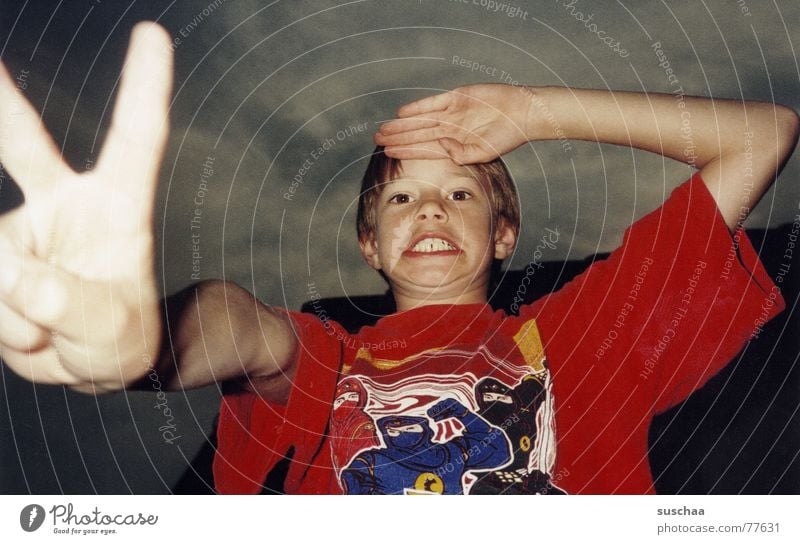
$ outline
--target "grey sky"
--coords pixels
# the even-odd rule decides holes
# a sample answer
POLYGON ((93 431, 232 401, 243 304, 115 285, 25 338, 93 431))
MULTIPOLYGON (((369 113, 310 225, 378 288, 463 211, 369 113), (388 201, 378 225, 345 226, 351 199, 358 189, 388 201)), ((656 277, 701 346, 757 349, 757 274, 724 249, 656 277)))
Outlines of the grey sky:
MULTIPOLYGON (((76 3, 39 2, 20 11, 23 2, 4 1, 0 14, 5 58, 17 75, 27 70, 27 91, 75 166, 92 160, 107 122, 107 104, 131 27, 137 20, 159 18, 176 39, 176 78, 172 136, 160 186, 158 222, 166 285, 171 291, 192 282, 192 233, 200 248, 200 278, 226 277, 254 290, 262 300, 296 309, 307 297, 306 284, 312 281, 323 296, 382 292, 385 284, 359 257, 354 232, 355 200, 375 126, 406 101, 460 85, 484 81, 670 92, 681 86, 687 94, 780 101, 798 109, 800 74, 794 52, 799 44, 799 3, 720 0, 697 2, 512 1, 496 12, 487 0, 404 0, 329 2, 216 0, 196 2, 76 3), (305 163, 306 167, 290 201, 284 196, 305 163), (213 158, 213 175, 200 179, 208 156, 213 158), (476 72, 459 64, 459 60, 485 66, 476 72), (327 140, 334 143, 320 153, 311 153, 327 140), (665 57, 658 58, 653 43, 658 42, 665 57), (664 58, 675 76, 669 81, 664 58)), ((686 166, 646 153, 576 141, 567 152, 557 141, 526 146, 507 157, 522 199, 524 235, 511 267, 523 267, 545 227, 558 228, 563 235, 546 259, 579 258, 616 247, 626 226, 655 207, 690 173, 686 166)), ((798 157, 794 158, 748 222, 749 227, 770 227, 789 221, 799 212, 798 157)))

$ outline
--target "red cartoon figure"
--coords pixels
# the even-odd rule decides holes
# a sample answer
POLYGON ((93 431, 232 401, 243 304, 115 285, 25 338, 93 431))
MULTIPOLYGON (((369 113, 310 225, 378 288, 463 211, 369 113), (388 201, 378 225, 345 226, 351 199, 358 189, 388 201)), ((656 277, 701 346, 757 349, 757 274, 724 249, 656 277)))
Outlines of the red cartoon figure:
POLYGON ((331 420, 331 437, 334 465, 338 471, 345 467, 356 454, 362 450, 374 447, 380 444, 373 419, 366 413, 365 408, 368 402, 368 393, 363 384, 355 377, 345 377, 339 382, 336 392, 331 420))

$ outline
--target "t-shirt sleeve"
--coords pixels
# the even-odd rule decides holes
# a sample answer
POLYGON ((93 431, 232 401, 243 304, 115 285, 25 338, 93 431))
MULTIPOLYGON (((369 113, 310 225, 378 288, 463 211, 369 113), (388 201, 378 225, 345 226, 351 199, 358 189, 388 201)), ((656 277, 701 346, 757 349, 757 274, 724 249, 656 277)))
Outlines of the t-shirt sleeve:
POLYGON ((312 314, 287 312, 291 319, 298 343, 296 358, 296 367, 287 404, 272 403, 249 391, 241 391, 223 396, 218 427, 218 448, 214 463, 215 485, 219 493, 260 493, 265 478, 277 462, 290 455, 292 460, 286 481, 299 481, 310 465, 326 434, 329 415, 342 361, 342 340, 347 332, 337 323, 329 320, 322 321, 312 314))
POLYGON ((632 384, 640 384, 653 393, 652 410, 657 413, 679 403, 727 364, 762 326, 785 307, 780 291, 769 278, 745 232, 740 228, 732 235, 719 212, 712 196, 698 173, 674 190, 665 203, 627 229, 620 247, 604 260, 598 261, 558 291, 522 309, 520 315, 523 319, 535 317, 542 333, 554 380, 582 379, 586 373, 580 369, 601 367, 607 376, 616 376, 632 384))

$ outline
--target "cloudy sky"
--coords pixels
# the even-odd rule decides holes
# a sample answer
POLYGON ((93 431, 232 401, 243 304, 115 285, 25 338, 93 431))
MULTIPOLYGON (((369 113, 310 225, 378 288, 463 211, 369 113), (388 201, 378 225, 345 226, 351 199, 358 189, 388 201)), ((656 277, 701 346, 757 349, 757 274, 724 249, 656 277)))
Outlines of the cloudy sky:
MULTIPOLYGON (((520 83, 664 92, 674 89, 654 49, 660 48, 686 94, 777 101, 799 109, 800 74, 794 52, 800 49, 800 4, 794 1, 772 2, 713 0, 695 2, 558 0, 496 3, 485 0, 363 0, 347 2, 218 0, 159 2, 30 2, 3 0, 0 12, 0 45, 3 59, 17 75, 26 71, 27 92, 76 169, 91 163, 97 157, 110 113, 110 99, 132 25, 141 19, 159 20, 175 38, 176 72, 170 145, 162 172, 158 204, 158 232, 166 289, 171 292, 192 282, 192 233, 200 234, 200 278, 227 278, 245 286, 266 302, 297 308, 307 297, 309 281, 325 297, 383 292, 383 280, 361 261, 355 239, 354 218, 358 188, 375 127, 407 101, 467 83, 515 81, 520 83), (285 195, 297 175, 301 181, 289 201, 285 195), (485 66, 484 72, 467 69, 458 60, 485 66), (202 220, 193 231, 191 220, 199 207, 202 220)), ((616 247, 627 224, 653 209, 690 173, 686 166, 654 155, 611 146, 575 142, 567 151, 556 141, 525 146, 507 157, 522 199, 524 235, 511 267, 523 268, 544 228, 557 228, 565 235, 545 259, 577 259, 616 247)), ((772 227, 790 221, 799 211, 798 157, 794 158, 748 222, 749 227, 772 227)))

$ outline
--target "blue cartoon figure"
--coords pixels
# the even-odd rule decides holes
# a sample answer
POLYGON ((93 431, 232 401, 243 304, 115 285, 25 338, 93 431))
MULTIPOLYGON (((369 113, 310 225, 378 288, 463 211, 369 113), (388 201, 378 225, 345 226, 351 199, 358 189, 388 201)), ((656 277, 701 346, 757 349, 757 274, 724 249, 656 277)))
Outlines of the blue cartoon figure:
POLYGON ((426 417, 400 415, 383 417, 376 422, 386 447, 371 448, 358 454, 343 471, 341 477, 345 492, 349 494, 458 494, 463 493, 462 475, 469 470, 489 470, 500 467, 510 462, 512 458, 510 443, 501 429, 492 425, 454 399, 444 399, 429 408, 426 413, 432 421, 439 422, 451 418, 457 419, 464 427, 463 434, 444 443, 433 443, 434 432, 426 417))

